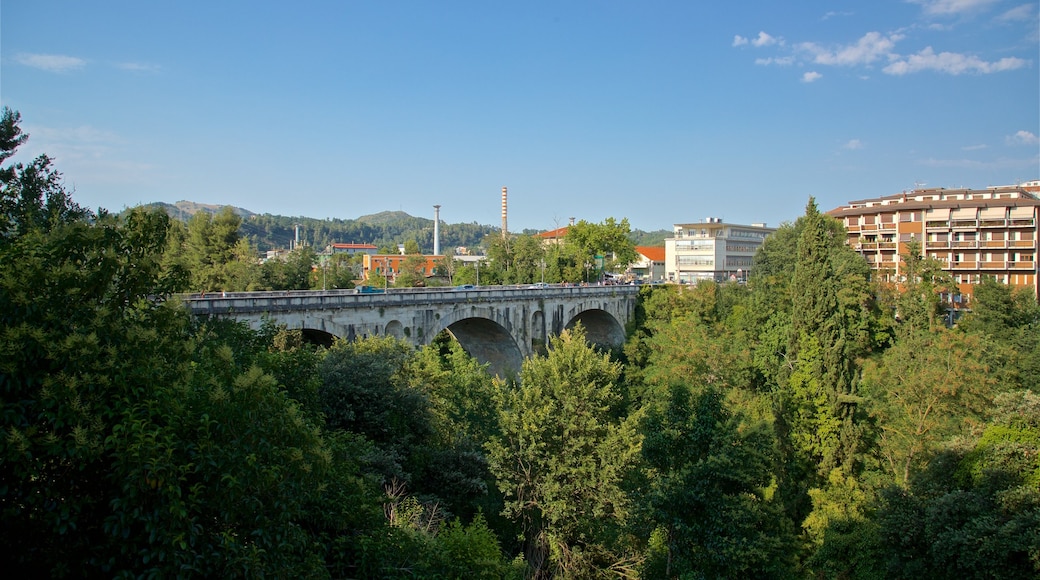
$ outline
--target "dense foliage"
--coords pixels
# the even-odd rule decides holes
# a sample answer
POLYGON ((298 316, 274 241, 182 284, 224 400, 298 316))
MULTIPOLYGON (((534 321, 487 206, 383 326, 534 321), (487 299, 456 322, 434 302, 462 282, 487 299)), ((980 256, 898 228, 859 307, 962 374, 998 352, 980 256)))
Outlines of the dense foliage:
MULTIPOLYGON (((1040 573, 1040 311, 1035 297, 989 281, 978 286, 971 312, 953 329, 943 325, 931 293, 945 283, 929 264, 904 256, 914 275, 900 288, 876 285, 859 257, 845 246, 841 226, 808 204, 805 215, 767 239, 749 283, 646 287, 623 352, 599 352, 587 344, 580 326, 550 340, 544 355, 527 359, 517 377, 495 378, 446 334, 419 350, 392 338, 376 337, 319 348, 305 343, 301 332, 267 325, 256 330, 229 320, 192 320, 174 296, 184 285, 265 284, 266 274, 238 267, 244 245, 239 216, 226 211, 179 226, 164 213, 138 209, 116 216, 87 212, 73 203, 48 159, 0 168, 0 519, 1 560, 15 577, 607 578, 1036 578, 1040 573)), ((607 220, 551 251, 512 237, 497 250, 507 268, 487 275, 531 280, 547 257, 554 275, 583 274, 589 256, 625 255, 627 223, 607 220)), ((4 109, 0 130, 1 162, 24 141, 17 114, 4 109)))

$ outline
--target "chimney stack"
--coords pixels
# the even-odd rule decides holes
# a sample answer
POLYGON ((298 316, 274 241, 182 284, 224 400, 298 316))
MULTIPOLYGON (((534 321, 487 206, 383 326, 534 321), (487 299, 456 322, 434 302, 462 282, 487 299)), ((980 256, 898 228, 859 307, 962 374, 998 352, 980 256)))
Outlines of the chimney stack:
POLYGON ((503 186, 501 196, 502 232, 503 239, 507 238, 507 187, 503 186))
POLYGON ((434 233, 433 248, 433 255, 440 255, 439 223, 439 213, 440 205, 434 205, 435 213, 434 233))

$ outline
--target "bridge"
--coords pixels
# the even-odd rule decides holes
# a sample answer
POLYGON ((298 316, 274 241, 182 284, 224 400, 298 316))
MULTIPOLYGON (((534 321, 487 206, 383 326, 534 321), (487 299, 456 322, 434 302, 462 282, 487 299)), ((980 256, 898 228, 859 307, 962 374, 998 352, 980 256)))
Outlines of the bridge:
POLYGON ((447 332, 472 356, 501 376, 519 370, 523 359, 541 351, 550 337, 580 323, 584 328, 589 342, 606 348, 620 346, 626 338, 625 327, 633 318, 638 297, 638 286, 496 286, 447 288, 391 289, 381 293, 356 293, 351 290, 192 294, 181 297, 196 316, 233 317, 257 329, 265 320, 303 331, 306 340, 329 345, 335 337, 351 340, 371 336, 391 336, 406 340, 417 347, 428 344, 442 332, 447 332))

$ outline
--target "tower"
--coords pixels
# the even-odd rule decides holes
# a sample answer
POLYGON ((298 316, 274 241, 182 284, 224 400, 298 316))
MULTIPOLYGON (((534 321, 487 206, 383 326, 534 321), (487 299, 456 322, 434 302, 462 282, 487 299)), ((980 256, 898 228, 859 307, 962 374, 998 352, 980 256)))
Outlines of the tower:
POLYGON ((437 256, 440 255, 439 223, 439 213, 440 205, 434 205, 435 212, 433 242, 433 255, 437 256))
POLYGON ((501 202, 502 232, 503 239, 507 238, 507 187, 503 186, 501 191, 501 202))

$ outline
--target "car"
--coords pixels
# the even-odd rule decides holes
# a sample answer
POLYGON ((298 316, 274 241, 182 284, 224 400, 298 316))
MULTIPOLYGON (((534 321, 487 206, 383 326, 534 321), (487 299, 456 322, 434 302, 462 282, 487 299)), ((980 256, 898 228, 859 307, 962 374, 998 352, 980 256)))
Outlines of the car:
POLYGON ((454 287, 456 288, 454 289, 458 291, 468 290, 472 290, 476 288, 476 286, 472 284, 465 284, 454 287))
POLYGON ((537 282, 527 287, 530 289, 542 289, 549 288, 550 284, 543 282, 537 282))
POLYGON ((358 286, 353 290, 357 294, 380 294, 385 293, 385 289, 369 286, 358 286))

